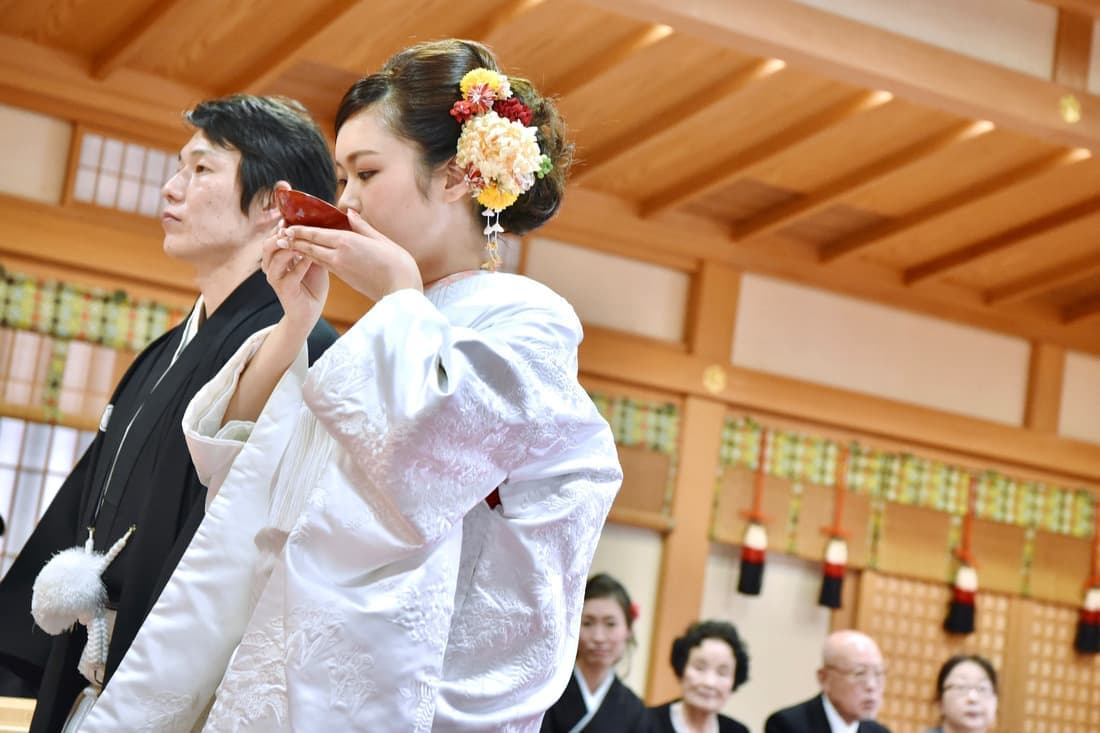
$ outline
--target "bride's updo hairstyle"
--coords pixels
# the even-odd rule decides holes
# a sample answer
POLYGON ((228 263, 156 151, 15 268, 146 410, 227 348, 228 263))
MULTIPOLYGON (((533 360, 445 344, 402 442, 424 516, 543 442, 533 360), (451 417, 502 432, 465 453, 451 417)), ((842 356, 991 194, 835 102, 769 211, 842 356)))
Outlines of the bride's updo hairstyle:
MULTIPOLYGON (((418 44, 400 52, 389 59, 380 71, 360 79, 347 92, 340 103, 335 122, 336 133, 350 118, 379 104, 382 118, 397 136, 416 144, 421 150, 423 167, 417 178, 424 184, 432 171, 455 158, 464 125, 452 111, 466 92, 461 87, 464 77, 476 68, 502 73, 492 52, 483 45, 472 41, 452 39, 418 44)), ((521 235, 537 228, 553 217, 561 204, 567 172, 572 159, 572 145, 565 140, 565 126, 552 100, 542 97, 527 79, 505 76, 512 96, 529 109, 530 119, 521 123, 534 129, 539 151, 547 159, 530 187, 512 202, 500 207, 499 223, 508 232, 521 235)))

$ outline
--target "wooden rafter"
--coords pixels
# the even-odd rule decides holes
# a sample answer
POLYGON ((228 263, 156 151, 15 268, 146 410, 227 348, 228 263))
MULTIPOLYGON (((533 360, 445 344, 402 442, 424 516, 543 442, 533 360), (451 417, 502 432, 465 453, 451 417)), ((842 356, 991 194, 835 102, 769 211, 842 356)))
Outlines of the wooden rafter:
POLYGON ((1021 278, 985 292, 984 299, 988 305, 996 305, 1023 300, 1055 290, 1059 287, 1081 281, 1100 274, 1100 252, 1094 252, 1084 256, 1021 278))
POLYGON ((1075 323, 1100 314, 1100 295, 1092 295, 1070 304, 1063 308, 1061 316, 1064 323, 1070 324, 1075 323))
POLYGON ((902 278, 906 285, 913 285, 930 278, 939 277, 982 258, 1016 245, 1025 240, 1068 225, 1080 219, 1100 212, 1100 196, 1093 196, 1012 228, 906 269, 902 278))
POLYGON ((962 190, 936 199, 902 216, 829 243, 820 248, 819 258, 824 263, 829 263, 867 248, 881 241, 934 219, 960 209, 1047 172, 1086 160, 1090 157, 1090 152, 1082 147, 1066 151, 1059 151, 1024 163, 997 175, 981 180, 962 190))
POLYGON ((574 93, 582 87, 598 78, 631 57, 669 37, 673 32, 669 26, 657 24, 649 24, 615 43, 592 58, 586 60, 576 68, 570 70, 547 85, 557 96, 564 97, 574 93))
POLYGON ((732 235, 736 241, 745 242, 761 235, 782 229, 796 220, 823 209, 840 199, 864 189, 891 174, 926 157, 963 141, 986 134, 995 128, 985 120, 954 125, 946 130, 930 135, 894 153, 886 155, 834 180, 809 195, 769 209, 736 226, 732 235))
POLYGON ((905 100, 927 105, 966 119, 988 119, 1001 128, 1020 132, 1068 147, 1100 145, 1100 97, 1080 94, 1081 118, 1075 123, 1065 121, 1058 112, 1058 99, 1067 91, 1064 86, 833 14, 794 0, 769 0, 765 2, 735 2, 716 0, 587 0, 590 4, 635 18, 668 24, 676 30, 743 53, 780 58, 797 67, 864 88, 887 89, 905 100))
POLYGON ((173 9, 182 4, 183 0, 159 0, 148 7, 145 12, 119 35, 112 39, 92 63, 91 75, 94 79, 101 80, 106 78, 122 65, 129 61, 153 33, 164 25, 165 20, 173 9))
POLYGON ((632 129, 618 136, 614 142, 586 156, 583 167, 574 173, 571 180, 575 184, 583 182, 608 163, 626 155, 676 126, 684 124, 695 115, 700 113, 706 108, 742 90, 755 82, 781 71, 785 65, 774 59, 762 59, 734 73, 694 95, 699 102, 688 111, 678 104, 665 109, 656 118, 642 121, 632 129))
POLYGON ((721 162, 702 173, 692 175, 653 195, 642 203, 641 210, 644 216, 649 217, 681 205, 733 181, 744 174, 747 170, 783 152, 792 146, 818 135, 833 126, 889 102, 892 97, 889 93, 878 91, 866 91, 849 97, 789 126, 775 134, 721 162))
POLYGON ((237 77, 224 88, 223 93, 227 94, 241 92, 253 94, 261 93, 268 85, 285 71, 302 58, 305 51, 316 38, 339 23, 357 8, 358 2, 346 0, 330 0, 320 10, 314 13, 289 36, 278 43, 272 52, 255 62, 248 70, 237 77))

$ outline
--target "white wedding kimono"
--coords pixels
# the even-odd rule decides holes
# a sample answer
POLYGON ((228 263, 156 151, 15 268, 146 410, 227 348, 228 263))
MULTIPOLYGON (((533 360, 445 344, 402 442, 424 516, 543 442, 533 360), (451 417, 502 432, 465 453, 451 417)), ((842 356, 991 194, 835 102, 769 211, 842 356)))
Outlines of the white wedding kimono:
POLYGON ((239 375, 266 334, 257 334, 194 399, 183 421, 197 469, 213 497, 196 537, 81 731, 191 731, 203 723, 207 731, 537 731, 544 710, 557 700, 569 679, 576 651, 584 584, 602 527, 622 477, 611 432, 576 379, 580 324, 566 301, 530 279, 501 273, 479 273, 446 279, 423 294, 407 289, 383 298, 307 371, 304 353, 280 381, 256 424, 219 426, 239 375), (499 488, 499 506, 491 509, 485 498, 499 488))

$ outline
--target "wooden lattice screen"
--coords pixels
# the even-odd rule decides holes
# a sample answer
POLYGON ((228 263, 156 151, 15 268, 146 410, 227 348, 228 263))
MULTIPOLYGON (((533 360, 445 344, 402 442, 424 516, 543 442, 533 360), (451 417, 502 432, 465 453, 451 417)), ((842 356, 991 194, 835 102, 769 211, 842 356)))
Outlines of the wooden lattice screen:
POLYGON ((866 570, 860 580, 856 627, 876 638, 882 649, 888 671, 884 705, 879 717, 895 733, 921 733, 938 721, 934 706, 935 680, 940 664, 954 653, 975 652, 992 660, 1000 675, 999 713, 996 733, 1100 733, 1100 657, 1075 655, 1071 644, 1077 617, 1074 608, 985 591, 979 595, 977 632, 964 637, 949 636, 941 629, 950 593, 947 584, 890 576, 866 570))

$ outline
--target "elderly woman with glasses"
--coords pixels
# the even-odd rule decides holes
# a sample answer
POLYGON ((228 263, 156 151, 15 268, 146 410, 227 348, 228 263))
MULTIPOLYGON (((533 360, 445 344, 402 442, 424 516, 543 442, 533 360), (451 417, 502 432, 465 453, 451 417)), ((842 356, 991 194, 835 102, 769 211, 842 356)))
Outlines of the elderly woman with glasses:
POLYGON ((962 654, 951 657, 943 664, 938 675, 935 703, 939 709, 941 718, 939 727, 931 729, 926 733, 986 733, 994 724, 997 708, 997 674, 991 662, 983 657, 972 654, 962 654))

